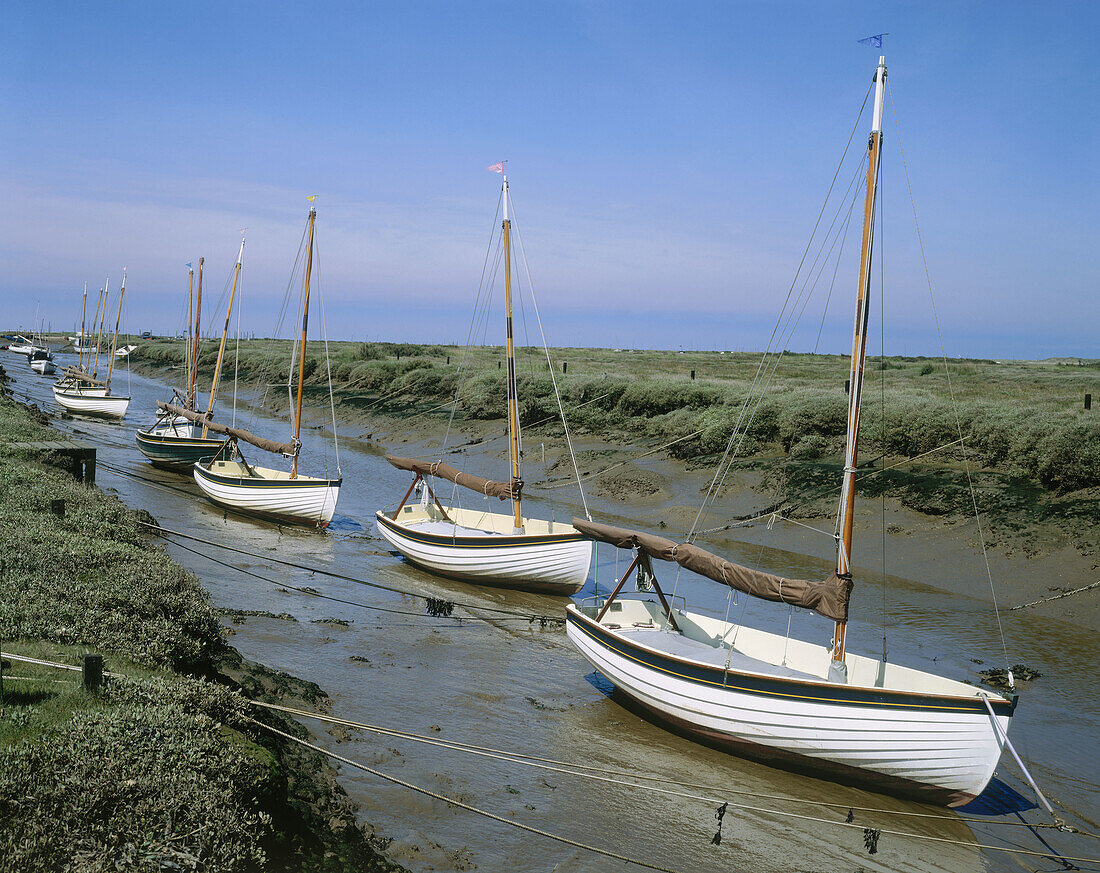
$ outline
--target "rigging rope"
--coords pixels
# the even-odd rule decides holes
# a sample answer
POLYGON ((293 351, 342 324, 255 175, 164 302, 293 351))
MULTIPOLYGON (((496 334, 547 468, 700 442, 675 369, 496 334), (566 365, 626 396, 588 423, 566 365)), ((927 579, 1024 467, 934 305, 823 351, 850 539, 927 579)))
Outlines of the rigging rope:
POLYGON ((556 399, 560 413, 567 445, 575 473, 577 485, 586 516, 591 521, 591 516, 587 502, 565 413, 553 365, 550 356, 544 329, 530 273, 522 236, 517 223, 517 235, 533 304, 556 399))
MULTIPOLYGON (((900 129, 889 81, 886 86, 890 99, 908 191, 932 310, 938 338, 957 431, 960 443, 965 441, 952 379, 933 291, 929 267, 917 216, 916 208, 900 133, 900 129)), ((964 452, 963 461, 982 554, 1001 642, 1006 670, 1009 677, 1010 686, 1014 687, 1005 638, 996 591, 989 562, 987 547, 968 458, 964 452)))

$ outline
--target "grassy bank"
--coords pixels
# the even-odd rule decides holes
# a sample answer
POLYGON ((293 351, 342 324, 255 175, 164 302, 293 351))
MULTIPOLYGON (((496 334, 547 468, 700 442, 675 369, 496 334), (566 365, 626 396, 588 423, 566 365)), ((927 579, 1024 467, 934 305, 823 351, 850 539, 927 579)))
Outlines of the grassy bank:
MULTIPOLYGON (((1100 411, 1083 410, 1084 393, 1100 394, 1100 362, 1011 362, 951 360, 949 380, 942 361, 922 358, 886 358, 869 361, 863 417, 861 456, 903 459, 935 452, 934 467, 968 462, 1025 481, 1056 496, 1100 486, 1100 411)), ((597 434, 608 441, 670 443, 670 455, 691 463, 711 464, 725 448, 756 376, 760 356, 746 353, 632 351, 599 349, 561 349, 554 352, 557 379, 571 427, 578 435, 597 434)), ((435 411, 440 418, 462 382, 459 417, 468 421, 502 418, 504 391, 503 348, 472 348, 463 377, 463 348, 390 343, 332 343, 331 365, 336 401, 344 412, 396 416, 435 411)), ((797 461, 838 461, 845 431, 847 359, 841 356, 787 354, 771 382, 770 391, 752 418, 740 455, 749 459, 782 457, 797 461)), ((521 418, 526 429, 560 433, 551 379, 540 351, 524 349, 519 352, 521 418)), ((291 344, 276 339, 244 342, 234 365, 244 383, 269 385, 286 381, 291 344)), ((154 370, 181 366, 183 346, 178 340, 145 341, 133 355, 134 364, 154 370)), ((324 359, 313 353, 306 361, 307 384, 317 404, 328 399, 324 359)), ((201 384, 209 384, 217 352, 212 343, 201 355, 201 384)), ((278 409, 285 401, 285 392, 267 388, 267 404, 278 409)))
POLYGON ((245 663, 223 640, 216 610, 198 579, 151 545, 139 524, 143 516, 98 490, 80 485, 53 457, 25 454, 17 442, 56 439, 41 415, 2 395, 0 407, 0 642, 6 655, 4 697, 0 705, 0 870, 86 871, 127 870, 272 871, 399 871, 374 849, 323 757, 278 738, 249 721, 254 718, 297 736, 308 736, 304 727, 248 705, 244 696, 316 706, 324 694, 316 685, 245 663), (116 673, 98 693, 84 692, 72 674, 36 667, 10 658, 15 654, 75 665, 88 650, 103 653, 106 669, 116 673), (63 516, 51 511, 56 500, 64 501, 63 516))

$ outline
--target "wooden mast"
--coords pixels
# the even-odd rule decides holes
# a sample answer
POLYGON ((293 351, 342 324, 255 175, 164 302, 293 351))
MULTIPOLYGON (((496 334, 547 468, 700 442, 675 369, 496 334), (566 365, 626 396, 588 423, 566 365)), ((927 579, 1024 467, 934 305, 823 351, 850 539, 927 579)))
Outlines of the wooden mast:
MULTIPOLYGON (((196 398, 195 394, 197 378, 197 369, 199 361, 199 354, 198 349, 200 329, 202 285, 203 277, 204 258, 200 256, 199 267, 199 273, 196 302, 191 355, 190 382, 188 392, 189 408, 194 410, 196 398)), ((238 270, 240 265, 238 260, 238 270)))
MULTIPOLYGON (((292 442, 295 448, 291 469, 290 478, 294 479, 297 475, 297 464, 300 445, 299 437, 300 433, 306 343, 311 275, 313 255, 314 228, 316 215, 316 208, 311 205, 308 223, 308 248, 306 269, 304 282, 302 327, 299 348, 299 361, 295 419, 292 442)), ((310 197, 311 204, 314 198, 310 197)))
POLYGON ((517 531, 522 528, 522 516, 521 501, 522 481, 520 471, 519 421, 514 352, 511 276, 510 220, 508 210, 508 186, 506 174, 503 178, 503 221, 502 226, 505 281, 505 296, 507 337, 506 341, 509 443, 513 497, 514 519, 514 527, 517 531))
POLYGON ((97 317, 100 322, 96 337, 96 350, 93 368, 93 378, 97 376, 98 372, 98 360, 101 342, 102 342, 103 328, 106 313, 107 301, 109 293, 109 278, 102 292, 102 316, 97 306, 97 317))
POLYGON ((78 347, 79 351, 78 358, 78 369, 83 369, 83 362, 85 343, 85 326, 86 316, 87 294, 87 283, 85 282, 83 294, 81 327, 80 334, 78 338, 78 347))
POLYGON ((109 356, 108 368, 106 380, 107 389, 109 394, 110 382, 114 364, 118 333, 125 291, 126 273, 125 268, 121 287, 115 326, 109 356))
POLYGON ((193 285, 194 281, 194 270, 190 262, 187 264, 189 271, 189 283, 187 329, 187 336, 185 377, 189 386, 187 397, 184 405, 193 409, 193 399, 190 392, 191 380, 192 359, 194 344, 194 337, 192 329, 192 321, 194 309, 193 285))
MULTIPOLYGON (((882 115, 886 69, 884 56, 880 56, 875 76, 875 99, 872 129, 868 140, 867 177, 859 275, 849 385, 849 401, 845 463, 841 496, 837 575, 846 580, 851 578, 851 558, 859 420, 866 352, 870 290, 870 280, 877 185, 879 170, 882 133, 882 115)), ((846 679, 847 670, 844 664, 846 622, 837 620, 834 633, 831 676, 846 679)))
MULTIPOLYGON (((230 296, 220 344, 218 356, 212 382, 207 413, 204 422, 202 438, 206 440, 208 432, 208 421, 212 415, 222 364, 231 314, 240 273, 245 241, 243 237, 241 243, 235 267, 230 296)), ((201 286, 202 259, 200 257, 200 288, 201 286)))

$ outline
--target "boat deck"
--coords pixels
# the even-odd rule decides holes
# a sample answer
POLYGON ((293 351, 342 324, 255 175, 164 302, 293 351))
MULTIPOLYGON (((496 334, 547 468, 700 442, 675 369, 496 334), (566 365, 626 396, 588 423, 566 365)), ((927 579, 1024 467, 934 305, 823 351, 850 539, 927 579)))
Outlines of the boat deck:
POLYGON ((651 627, 624 627, 614 631, 617 635, 637 643, 683 659, 725 667, 728 659, 729 669, 751 673, 813 681, 822 681, 822 677, 756 659, 738 651, 692 639, 674 631, 651 627))
POLYGON ((419 531, 436 535, 460 537, 481 536, 489 537, 506 535, 495 531, 467 527, 443 520, 432 520, 428 521, 415 521, 406 525, 410 527, 414 527, 419 531))

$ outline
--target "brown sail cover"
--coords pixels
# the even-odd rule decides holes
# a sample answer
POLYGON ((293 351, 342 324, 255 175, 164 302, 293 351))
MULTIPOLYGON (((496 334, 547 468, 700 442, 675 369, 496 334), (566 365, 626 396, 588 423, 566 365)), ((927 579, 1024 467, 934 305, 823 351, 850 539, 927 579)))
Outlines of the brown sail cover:
POLYGON ((416 473, 422 476, 433 476, 443 478, 489 496, 495 496, 502 500, 509 498, 517 499, 519 495, 513 492, 511 483, 494 481, 463 472, 441 461, 434 462, 387 455, 386 460, 397 468, 416 473))
POLYGON ((571 521, 574 528, 589 537, 625 549, 640 549, 653 558, 677 563, 686 569, 756 597, 812 610, 827 618, 847 622, 852 581, 839 578, 835 573, 823 582, 788 579, 732 563, 693 544, 687 543, 678 544, 662 537, 575 518, 571 521))
POLYGON ((67 377, 78 381, 101 386, 107 386, 108 382, 94 378, 82 370, 72 367, 64 367, 63 372, 67 377))
POLYGON ((157 401, 158 407, 172 413, 197 423, 205 425, 210 431, 235 438, 275 454, 290 455, 295 453, 294 443, 279 443, 272 440, 257 436, 246 430, 230 427, 207 419, 206 415, 161 401, 157 401))

